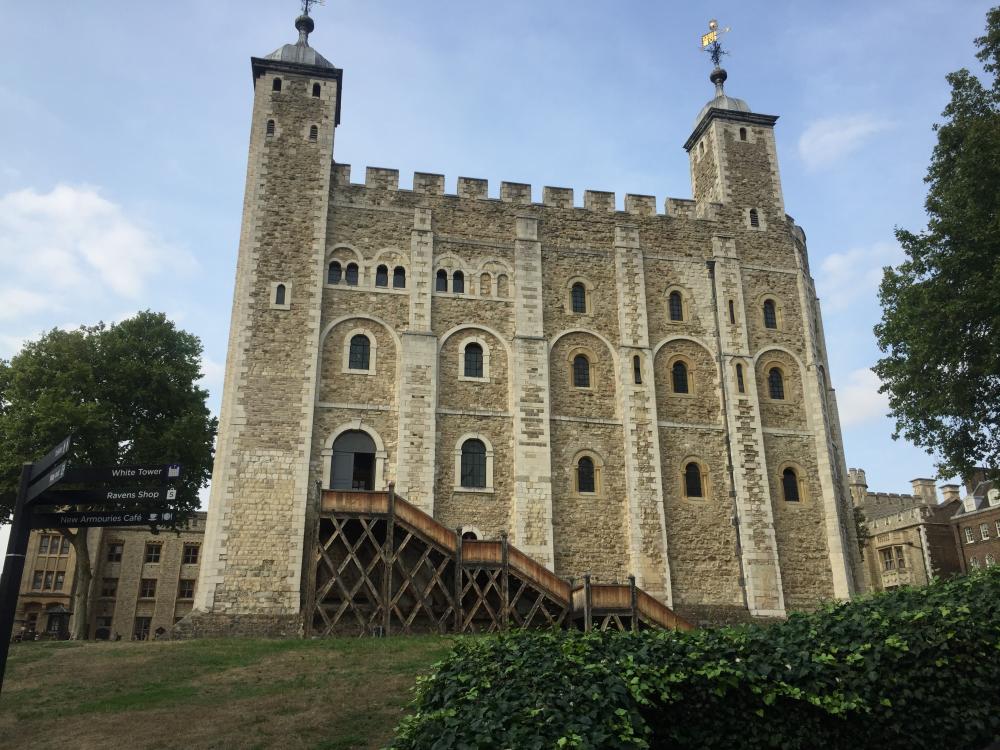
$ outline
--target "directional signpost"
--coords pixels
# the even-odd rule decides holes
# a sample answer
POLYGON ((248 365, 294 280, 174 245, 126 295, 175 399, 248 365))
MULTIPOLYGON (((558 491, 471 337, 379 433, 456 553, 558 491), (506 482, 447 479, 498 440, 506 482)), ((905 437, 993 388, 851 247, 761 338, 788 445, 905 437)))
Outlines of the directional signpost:
POLYGON ((5 562, 0 582, 0 690, 2 687, 17 600, 31 529, 85 528, 89 527, 174 525, 178 512, 166 505, 176 500, 176 489, 168 485, 181 477, 181 466, 177 464, 106 467, 70 467, 65 460, 73 443, 68 436, 40 460, 23 465, 5 562), (110 504, 135 504, 135 509, 123 511, 76 511, 38 512, 38 506, 51 506, 55 508, 110 504), (57 485, 98 484, 120 484, 125 486, 97 489, 63 490, 51 489, 57 485), (139 483, 160 485, 152 488, 135 486, 139 483))

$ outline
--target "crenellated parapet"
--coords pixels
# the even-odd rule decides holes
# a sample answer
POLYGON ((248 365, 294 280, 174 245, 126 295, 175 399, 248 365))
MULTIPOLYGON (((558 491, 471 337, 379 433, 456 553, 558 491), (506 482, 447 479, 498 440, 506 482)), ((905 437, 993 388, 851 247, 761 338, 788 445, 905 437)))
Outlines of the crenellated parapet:
POLYGON ((624 195, 623 209, 619 211, 616 192, 592 190, 583 190, 582 205, 578 205, 574 188, 542 186, 541 202, 533 201, 535 190, 531 184, 505 181, 500 182, 499 198, 491 198, 489 182, 485 179, 458 176, 454 193, 446 193, 446 176, 436 173, 414 172, 410 189, 401 188, 399 170, 377 167, 366 167, 364 183, 351 182, 352 168, 349 164, 334 163, 332 181, 334 187, 363 187, 367 189, 454 197, 527 206, 531 205, 601 214, 613 214, 695 220, 717 221, 720 204, 711 203, 699 204, 692 199, 665 198, 662 204, 662 211, 658 213, 656 196, 628 193, 624 195))

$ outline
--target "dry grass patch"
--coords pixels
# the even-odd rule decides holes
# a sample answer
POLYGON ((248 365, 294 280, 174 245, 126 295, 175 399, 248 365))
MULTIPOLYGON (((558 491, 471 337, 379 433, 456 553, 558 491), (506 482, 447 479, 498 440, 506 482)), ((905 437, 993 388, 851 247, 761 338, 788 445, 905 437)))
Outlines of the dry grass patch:
POLYGON ((449 651, 452 638, 428 637, 378 639, 278 640, 241 639, 143 643, 39 643, 13 645, 0 706, 0 747, 16 748, 54 745, 84 749, 114 746, 133 748, 324 748, 331 750, 383 747, 410 702, 415 679, 449 651))

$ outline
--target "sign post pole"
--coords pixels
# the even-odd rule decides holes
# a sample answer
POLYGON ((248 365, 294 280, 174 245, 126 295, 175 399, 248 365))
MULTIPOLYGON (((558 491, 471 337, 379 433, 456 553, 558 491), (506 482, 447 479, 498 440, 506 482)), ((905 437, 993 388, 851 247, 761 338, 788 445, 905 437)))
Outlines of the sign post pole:
POLYGON ((3 572, 0 578, 0 692, 2 688, 12 633, 18 595, 29 541, 31 508, 26 506, 26 501, 33 465, 27 462, 22 468, 20 485, 16 501, 3 572))

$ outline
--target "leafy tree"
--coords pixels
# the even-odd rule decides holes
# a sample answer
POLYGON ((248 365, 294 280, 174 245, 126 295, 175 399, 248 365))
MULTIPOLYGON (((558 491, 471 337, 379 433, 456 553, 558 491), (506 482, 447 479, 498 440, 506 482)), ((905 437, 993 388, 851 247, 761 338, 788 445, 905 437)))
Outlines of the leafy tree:
POLYGON ((976 39, 977 55, 992 83, 988 87, 965 68, 947 76, 952 98, 943 113, 946 122, 934 126, 939 138, 925 180, 930 186, 925 205, 929 217, 927 229, 919 233, 897 228, 896 235, 908 257, 899 267, 886 269, 879 293, 884 315, 874 330, 884 356, 875 367, 896 421, 895 433, 940 455, 938 466, 941 476, 969 476, 975 465, 1000 466, 1000 77, 1000 9, 988 11, 986 35, 976 39))
MULTIPOLYGON (((180 463, 183 468, 175 505, 181 522, 199 507, 198 492, 210 475, 217 422, 206 406, 207 391, 199 387, 201 344, 196 336, 176 328, 163 314, 146 311, 117 324, 89 326, 72 331, 54 329, 26 346, 8 362, 0 360, 0 520, 11 517, 22 463, 38 458, 69 433, 74 437, 71 465, 114 465, 180 463)), ((87 533, 67 530, 62 533, 71 540, 76 554, 76 570, 73 596, 74 638, 87 638, 88 596, 92 580, 87 533)), ((86 506, 95 510, 134 510, 135 505, 110 503, 102 506, 86 506)))

